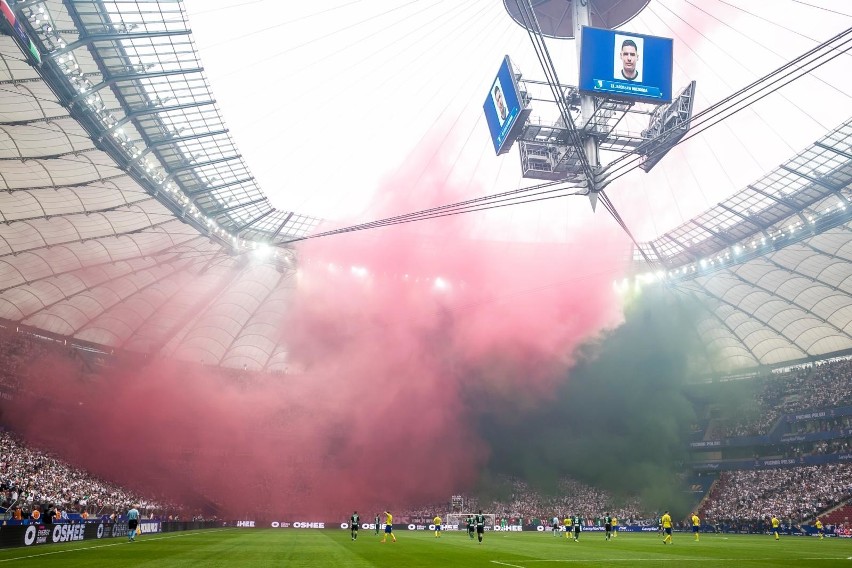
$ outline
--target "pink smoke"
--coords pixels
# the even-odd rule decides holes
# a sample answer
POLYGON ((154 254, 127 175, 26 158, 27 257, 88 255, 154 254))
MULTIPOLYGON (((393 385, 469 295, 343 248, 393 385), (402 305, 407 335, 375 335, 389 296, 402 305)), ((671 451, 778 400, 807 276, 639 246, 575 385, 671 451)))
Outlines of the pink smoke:
MULTIPOLYGON (((60 418, 59 436, 52 420, 32 420, 34 406, 22 402, 6 416, 32 442, 52 447, 67 459, 103 477, 143 490, 198 502, 215 502, 226 516, 318 515, 440 501, 473 485, 490 452, 471 422, 476 394, 504 402, 518 411, 533 408, 567 377, 575 347, 620 321, 620 307, 611 285, 625 270, 628 247, 613 223, 600 212, 594 226, 578 230, 572 243, 523 243, 471 238, 471 216, 458 216, 307 241, 299 247, 300 267, 290 315, 281 325, 281 339, 288 347, 292 374, 232 381, 216 371, 168 360, 156 360, 142 367, 125 363, 93 383, 68 380, 75 371, 51 369, 28 388, 34 399, 61 401, 80 411, 60 418)), ((427 180, 408 190, 418 175, 405 172, 387 182, 375 211, 379 218, 470 197, 445 182, 447 167, 431 165, 427 180)))

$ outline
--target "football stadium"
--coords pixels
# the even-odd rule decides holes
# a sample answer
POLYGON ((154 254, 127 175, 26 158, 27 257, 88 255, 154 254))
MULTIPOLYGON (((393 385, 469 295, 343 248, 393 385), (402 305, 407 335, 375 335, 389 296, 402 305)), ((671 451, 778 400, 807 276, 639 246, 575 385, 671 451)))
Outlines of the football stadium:
POLYGON ((852 560, 852 73, 852 4, 843 0, 154 0, 0 0, 0 566, 290 566, 542 568, 552 566, 848 566, 852 560))

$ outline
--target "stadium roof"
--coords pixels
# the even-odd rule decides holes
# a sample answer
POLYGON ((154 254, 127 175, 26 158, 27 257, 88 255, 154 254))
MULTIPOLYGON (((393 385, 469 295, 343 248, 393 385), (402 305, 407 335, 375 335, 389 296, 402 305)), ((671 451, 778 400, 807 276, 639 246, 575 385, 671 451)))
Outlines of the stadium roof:
POLYGON ((724 201, 676 228, 651 241, 640 244, 640 248, 650 260, 678 273, 694 273, 696 268, 729 260, 732 253, 735 257, 770 246, 779 246, 795 237, 819 232, 849 219, 852 208, 847 213, 852 179, 852 118, 794 157, 724 201))
POLYGON ((215 237, 265 240, 272 243, 304 235, 318 220, 292 211, 275 210, 259 187, 230 136, 198 59, 182 5, 176 2, 76 1, 68 3, 54 1, 29 3, 18 12, 26 16, 35 40, 49 53, 40 64, 41 77, 30 72, 34 94, 45 103, 40 112, 22 113, 10 112, 6 120, 18 129, 7 134, 20 141, 19 154, 33 163, 10 176, 24 176, 29 187, 70 185, 77 182, 89 161, 117 166, 138 186, 174 213, 195 222, 203 231, 215 237), (35 178, 28 176, 36 164, 44 164, 45 173, 35 178))
MULTIPOLYGON (((273 207, 249 170, 222 117, 193 43, 182 2, 119 0, 12 2, 44 60, 37 69, 27 48, 0 34, 0 200, 0 319, 111 348, 153 352, 232 367, 277 370, 286 368, 286 349, 277 338, 275 324, 286 311, 293 282, 293 251, 282 246, 270 251, 252 241, 278 243, 307 234, 319 222, 316 217, 273 207)), ((849 246, 850 123, 846 122, 793 158, 705 213, 641 246, 664 267, 675 289, 691 300, 698 300, 705 315, 700 331, 733 368, 770 364, 852 348, 849 246)), ((498 1, 496 9, 516 29, 498 1)))
POLYGON ((113 348, 170 354, 187 359, 233 367, 284 370, 286 354, 275 338, 274 323, 286 308, 291 276, 292 250, 259 247, 244 240, 253 238, 268 242, 304 234, 316 220, 271 207, 248 172, 229 136, 197 64, 179 3, 75 2, 28 3, 18 14, 29 15, 29 28, 39 30, 39 41, 54 48, 53 56, 44 58, 39 73, 9 35, 0 36, 0 268, 0 318, 65 337, 113 348), (158 64, 139 66, 140 54, 155 54, 158 64), (250 261, 261 254, 270 257, 264 262, 250 261), (49 25, 40 8, 48 7, 49 25))
POLYGON ((652 261, 662 267, 655 279, 664 281, 699 309, 702 319, 699 330, 709 349, 719 351, 726 366, 733 368, 775 364, 852 349, 852 205, 852 118, 791 159, 735 195, 657 239, 638 245, 652 261))
POLYGON ((846 222, 835 227, 752 257, 746 261, 698 274, 690 279, 674 283, 672 288, 689 303, 697 306, 701 319, 698 330, 709 349, 719 353, 726 369, 771 365, 802 359, 815 358, 831 353, 852 349, 852 270, 850 260, 852 253, 852 226, 846 222))

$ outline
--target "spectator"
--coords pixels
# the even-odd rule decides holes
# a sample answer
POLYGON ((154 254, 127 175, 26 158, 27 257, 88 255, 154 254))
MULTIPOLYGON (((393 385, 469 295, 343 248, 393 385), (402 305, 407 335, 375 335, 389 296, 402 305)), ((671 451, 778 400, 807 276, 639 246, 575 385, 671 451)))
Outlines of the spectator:
POLYGON ((701 517, 721 521, 760 521, 770 514, 798 523, 812 518, 819 512, 852 497, 852 463, 789 468, 724 472, 703 505, 701 517))

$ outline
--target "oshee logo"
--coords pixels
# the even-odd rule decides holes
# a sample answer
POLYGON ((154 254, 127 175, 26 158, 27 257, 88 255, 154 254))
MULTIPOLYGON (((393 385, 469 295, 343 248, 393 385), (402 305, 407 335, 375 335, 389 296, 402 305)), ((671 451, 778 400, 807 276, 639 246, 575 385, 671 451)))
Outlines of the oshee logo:
POLYGON ((245 520, 247 521, 237 521, 236 524, 237 527, 255 528, 255 521, 251 521, 245 520))
POLYGON ((84 525, 80 524, 74 525, 68 525, 64 524, 55 526, 52 532, 52 542, 57 543, 63 542, 78 541, 84 540, 84 525))
POLYGON ((325 529, 325 522, 301 522, 297 521, 292 524, 292 528, 316 529, 325 529))
MULTIPOLYGON (((362 523, 358 525, 358 527, 362 528, 360 529, 371 530, 375 529, 376 525, 371 523, 362 523)), ((349 523, 345 522, 344 522, 340 524, 340 528, 343 529, 349 529, 350 527, 349 523)))

